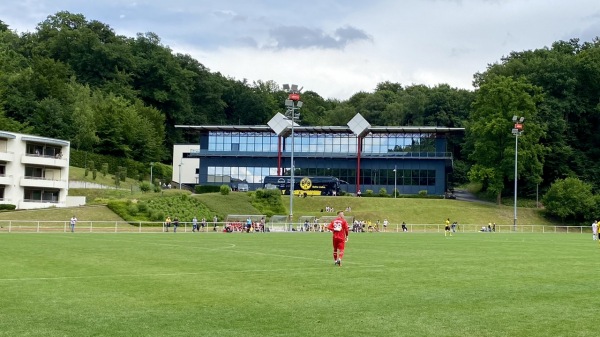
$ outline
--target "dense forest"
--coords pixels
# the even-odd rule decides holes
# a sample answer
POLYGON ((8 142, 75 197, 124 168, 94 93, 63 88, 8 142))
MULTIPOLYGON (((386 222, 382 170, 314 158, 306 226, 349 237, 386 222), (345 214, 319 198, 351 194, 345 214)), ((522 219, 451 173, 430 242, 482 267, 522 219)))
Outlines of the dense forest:
MULTIPOLYGON (((155 33, 140 33, 135 37, 120 36, 106 24, 67 11, 48 16, 32 33, 17 33, 0 20, 0 129, 71 140, 74 149, 146 162, 157 161, 170 162, 170 152, 174 143, 194 141, 193 136, 182 133, 175 125, 230 124, 264 124, 277 112, 283 111, 286 94, 277 83, 267 80, 250 83, 212 71, 188 55, 175 53, 163 44, 155 33)), ((488 67, 485 72, 474 74, 473 90, 456 89, 444 83, 431 87, 416 84, 380 83, 370 92, 358 92, 345 101, 324 98, 314 91, 304 91, 301 123, 305 125, 345 125, 354 114, 360 113, 373 125, 410 125, 466 127, 465 136, 454 139, 450 145, 455 155, 454 182, 481 181, 486 190, 499 197, 512 191, 515 137, 511 132, 513 127, 512 116, 525 117, 524 132, 519 138, 519 183, 524 195, 534 195, 537 187, 545 191, 555 180, 571 177, 590 183, 596 192, 600 187, 600 169, 595 163, 600 154, 600 133, 595 130, 600 123, 600 41, 584 42, 573 40, 556 42, 550 47, 511 53, 488 67)))

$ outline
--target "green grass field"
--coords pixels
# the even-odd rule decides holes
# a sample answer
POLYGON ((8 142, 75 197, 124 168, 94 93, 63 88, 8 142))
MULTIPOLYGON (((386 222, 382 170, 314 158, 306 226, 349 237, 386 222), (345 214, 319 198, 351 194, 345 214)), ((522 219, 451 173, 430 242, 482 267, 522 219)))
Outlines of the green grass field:
POLYGON ((459 234, 447 238, 442 234, 367 233, 351 234, 342 268, 333 266, 330 233, 280 233, 226 234, 222 233, 90 234, 32 234, 0 234, 3 256, 0 260, 0 336, 598 336, 597 309, 600 303, 596 288, 600 273, 599 244, 591 240, 591 234, 561 234, 481 233, 459 234))

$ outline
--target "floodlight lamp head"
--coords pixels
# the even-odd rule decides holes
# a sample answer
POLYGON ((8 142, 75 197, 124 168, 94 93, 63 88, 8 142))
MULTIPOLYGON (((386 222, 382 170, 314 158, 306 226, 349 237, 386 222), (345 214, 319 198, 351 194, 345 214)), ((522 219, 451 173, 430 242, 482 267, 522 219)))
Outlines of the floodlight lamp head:
POLYGON ((289 91, 290 87, 289 84, 283 84, 283 90, 285 91, 289 91))
POLYGON ((514 115, 512 119, 513 122, 516 122, 518 120, 518 116, 514 115))
POLYGON ((520 123, 523 123, 525 118, 523 117, 522 116, 519 120, 520 123))
POLYGON ((294 105, 294 101, 290 99, 286 99, 288 100, 285 100, 285 106, 288 107, 293 107, 294 105))
POLYGON ((298 85, 294 84, 291 85, 291 90, 294 92, 298 91, 298 85))
POLYGON ((297 108, 301 108, 303 104, 303 102, 302 101, 298 101, 297 104, 297 108))

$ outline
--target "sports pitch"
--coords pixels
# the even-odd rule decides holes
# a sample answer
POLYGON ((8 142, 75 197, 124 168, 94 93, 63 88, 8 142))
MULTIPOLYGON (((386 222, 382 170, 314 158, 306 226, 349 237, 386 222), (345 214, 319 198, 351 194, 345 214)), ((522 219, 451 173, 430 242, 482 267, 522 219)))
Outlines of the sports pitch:
POLYGON ((330 233, 174 233, 148 234, 53 233, 1 234, 0 285, 0 336, 597 336, 600 301, 600 245, 587 234, 462 233, 446 238, 443 233, 351 233, 342 267, 333 266, 330 233))

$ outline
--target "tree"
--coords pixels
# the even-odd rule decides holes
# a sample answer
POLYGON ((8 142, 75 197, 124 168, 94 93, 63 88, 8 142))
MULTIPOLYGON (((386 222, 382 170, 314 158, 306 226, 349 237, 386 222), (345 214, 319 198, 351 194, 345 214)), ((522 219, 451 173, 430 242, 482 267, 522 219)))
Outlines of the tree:
POLYGON ((467 139, 473 152, 468 156, 475 164, 470 171, 469 176, 472 181, 484 182, 484 188, 490 193, 496 195, 499 205, 501 200, 501 195, 508 181, 519 178, 514 176, 514 135, 510 133, 513 127, 512 116, 526 117, 526 129, 519 138, 520 144, 518 166, 518 173, 523 179, 540 183, 545 149, 539 142, 544 133, 544 123, 537 118, 537 107, 541 100, 540 89, 528 83, 524 78, 514 79, 510 77, 496 76, 482 84, 476 95, 470 117, 470 121, 467 125, 467 139))
POLYGON ((594 196, 592 193, 592 185, 588 183, 583 182, 577 178, 569 177, 567 178, 558 180, 553 183, 547 193, 543 196, 542 200, 547 212, 552 215, 559 217, 563 222, 567 219, 582 220, 586 216, 592 212, 596 204, 594 196))

